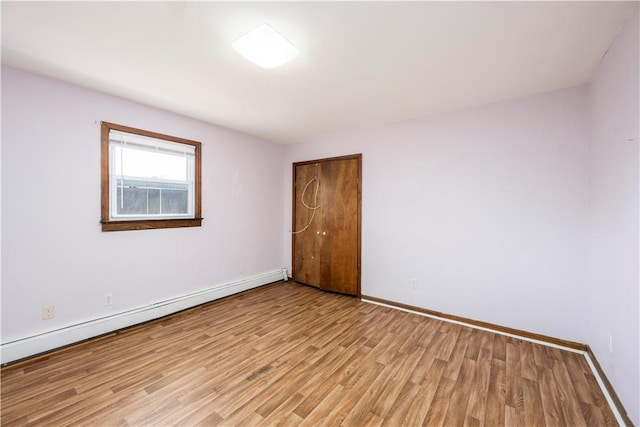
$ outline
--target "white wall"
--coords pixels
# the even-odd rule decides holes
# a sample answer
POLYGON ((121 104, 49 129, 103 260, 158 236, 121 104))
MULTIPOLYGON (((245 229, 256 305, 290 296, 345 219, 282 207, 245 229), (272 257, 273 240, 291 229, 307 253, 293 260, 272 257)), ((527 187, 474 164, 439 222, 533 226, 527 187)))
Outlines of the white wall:
MULTIPOLYGON (((571 89, 375 129, 345 132, 286 147, 286 155, 289 162, 363 152, 362 287, 363 294, 561 338, 583 342, 585 338, 583 323, 586 316, 584 286, 587 190, 587 118, 586 87, 571 89), (410 278, 417 278, 418 290, 409 289, 410 278)), ((291 228, 291 197, 288 197, 286 228, 291 228)), ((290 191, 290 168, 283 187, 290 191)))
POLYGON ((281 229, 284 202, 281 184, 283 179, 282 146, 205 123, 10 68, 2 67, 2 343, 129 309, 284 267, 284 234, 281 229), (203 227, 103 233, 100 227, 100 127, 96 122, 107 121, 195 140, 202 141, 202 181, 203 227), (41 321, 41 305, 55 304, 56 316, 53 320, 41 321), (103 293, 113 292, 113 306, 103 306, 103 293))
POLYGON ((640 314, 639 243, 639 145, 639 107, 640 87, 638 9, 634 13, 607 53, 589 86, 590 125, 589 200, 590 244, 587 281, 585 289, 588 295, 588 312, 586 338, 635 424, 640 426, 640 314), (613 353, 608 349, 608 333, 613 334, 613 353))

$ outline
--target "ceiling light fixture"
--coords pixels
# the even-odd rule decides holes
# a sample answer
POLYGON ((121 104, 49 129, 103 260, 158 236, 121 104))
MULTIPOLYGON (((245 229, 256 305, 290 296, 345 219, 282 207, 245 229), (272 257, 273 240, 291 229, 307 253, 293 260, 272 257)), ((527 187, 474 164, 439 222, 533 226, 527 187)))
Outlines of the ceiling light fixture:
POLYGON ((299 53, 298 49, 294 46, 283 36, 266 23, 262 25, 234 41, 232 45, 235 50, 247 59, 260 67, 267 69, 271 69, 283 65, 297 57, 299 53))

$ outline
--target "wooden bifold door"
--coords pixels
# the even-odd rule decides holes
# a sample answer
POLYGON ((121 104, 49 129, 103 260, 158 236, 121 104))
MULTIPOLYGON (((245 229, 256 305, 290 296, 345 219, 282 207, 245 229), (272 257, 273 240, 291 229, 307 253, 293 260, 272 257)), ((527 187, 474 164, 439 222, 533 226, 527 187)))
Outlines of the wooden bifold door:
POLYGON ((293 164, 293 195, 292 274, 295 281, 317 287, 321 289, 360 297, 360 246, 361 224, 361 165, 362 155, 354 155, 303 162, 293 164))

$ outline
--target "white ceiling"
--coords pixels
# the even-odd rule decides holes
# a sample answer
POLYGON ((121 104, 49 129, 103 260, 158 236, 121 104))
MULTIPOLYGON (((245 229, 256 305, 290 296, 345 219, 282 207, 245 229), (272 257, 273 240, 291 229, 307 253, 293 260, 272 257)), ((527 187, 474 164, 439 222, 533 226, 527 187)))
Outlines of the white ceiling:
POLYGON ((637 2, 156 2, 2 2, 2 63, 172 111, 282 143, 300 142, 319 135, 343 130, 384 125, 435 114, 588 83, 599 62, 637 2), (294 61, 274 70, 264 70, 250 63, 231 49, 232 41, 266 21, 298 47, 302 54, 294 61))

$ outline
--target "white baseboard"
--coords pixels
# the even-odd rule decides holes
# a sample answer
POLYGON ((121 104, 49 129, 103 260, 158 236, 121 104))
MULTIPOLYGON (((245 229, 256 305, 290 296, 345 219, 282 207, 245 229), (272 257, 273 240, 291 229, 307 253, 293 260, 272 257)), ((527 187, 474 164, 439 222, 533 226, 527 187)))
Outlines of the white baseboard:
POLYGON ((130 326, 155 319, 189 308, 211 301, 284 279, 288 276, 285 268, 241 280, 219 285, 202 291, 154 303, 126 311, 76 324, 71 325, 58 329, 12 341, 0 345, 0 359, 2 364, 18 360, 114 331, 130 326))

